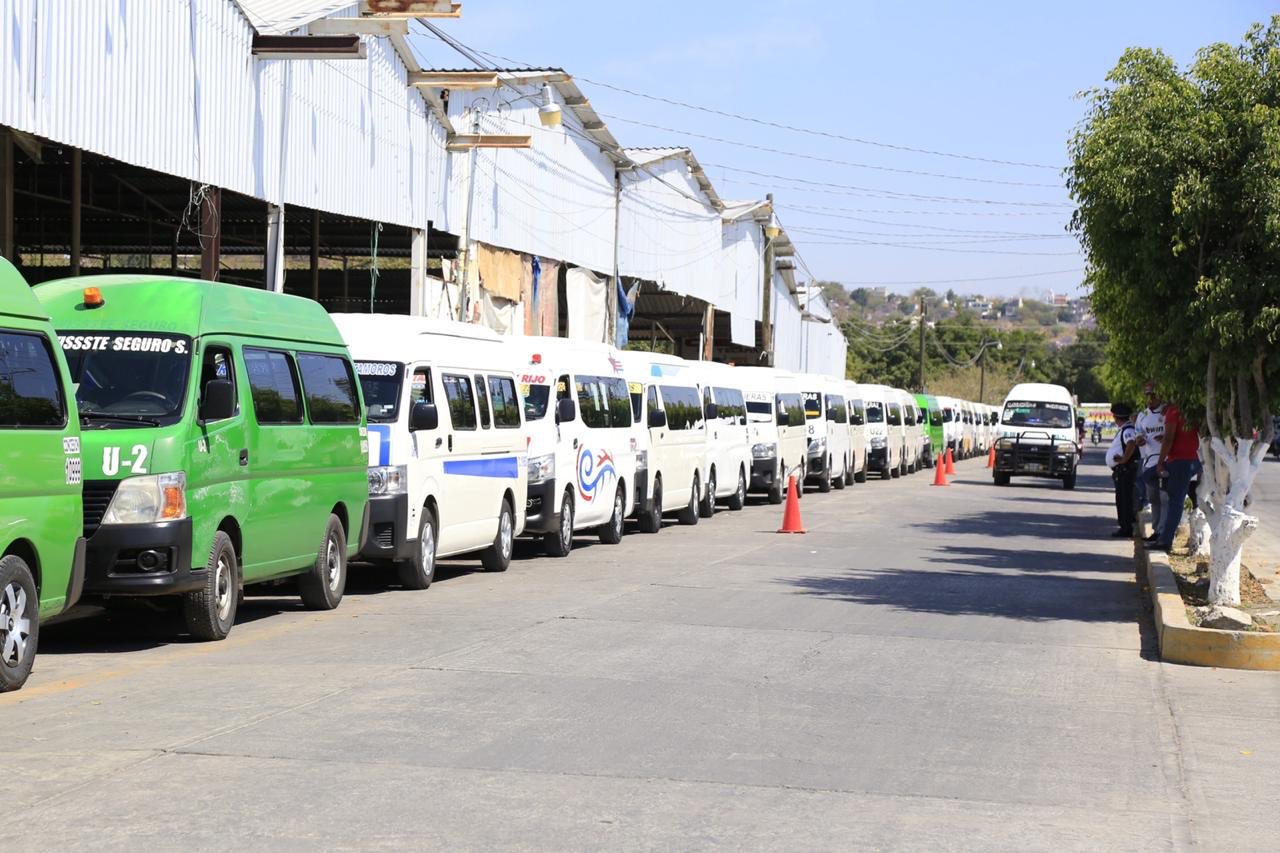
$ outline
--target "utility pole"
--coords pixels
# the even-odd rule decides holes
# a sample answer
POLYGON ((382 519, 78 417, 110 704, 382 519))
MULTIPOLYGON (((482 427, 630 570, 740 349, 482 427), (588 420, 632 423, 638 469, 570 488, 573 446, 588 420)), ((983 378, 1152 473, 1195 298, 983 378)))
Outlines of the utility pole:
POLYGON ((982 349, 980 353, 980 383, 979 404, 985 404, 985 362, 986 342, 984 341, 982 349))
MULTIPOLYGON (((766 233, 765 238, 763 269, 761 324, 762 347, 763 362, 765 366, 774 366, 772 317, 771 316, 772 282, 775 254, 773 238, 766 233)), ((765 196, 772 217, 773 196, 771 192, 765 196)))
POLYGON ((919 341, 919 387, 922 394, 927 392, 925 374, 925 351, 926 317, 927 304, 924 296, 922 294, 920 298, 919 341))

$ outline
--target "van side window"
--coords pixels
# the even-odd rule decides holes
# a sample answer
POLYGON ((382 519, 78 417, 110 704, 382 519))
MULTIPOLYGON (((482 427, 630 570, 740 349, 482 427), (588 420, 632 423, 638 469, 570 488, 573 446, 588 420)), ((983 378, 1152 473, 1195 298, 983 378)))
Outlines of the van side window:
POLYGON ((489 398, 485 380, 482 375, 475 374, 475 391, 479 407, 480 426, 484 429, 489 429, 491 425, 489 398))
POLYGON ((471 431, 477 428, 475 404, 471 383, 467 377, 443 373, 442 381, 449 408, 450 420, 453 429, 471 431))
POLYGON ((321 424, 355 424, 359 422, 360 411, 353 373, 347 361, 341 357, 300 352, 297 356, 297 363, 301 376, 301 382, 311 423, 321 424))
POLYGON ((42 335, 0 330, 0 427, 60 427, 66 424, 65 408, 60 379, 48 342, 42 335))
POLYGON ((212 345, 205 348, 202 356, 201 369, 198 388, 198 408, 203 407, 206 387, 211 380, 225 380, 231 382, 233 387, 233 398, 236 402, 233 415, 239 413, 239 397, 235 390, 236 381, 232 355, 229 349, 223 346, 212 345))
POLYGON ((243 351, 246 372, 248 376, 255 418, 259 424, 295 424, 304 421, 296 375, 288 355, 283 352, 244 347, 243 351))
POLYGON ((847 424, 847 414, 844 400, 841 396, 835 395, 827 395, 826 400, 826 420, 842 424, 847 424))
POLYGON ((606 377, 601 379, 601 384, 605 391, 610 415, 610 424, 612 428, 625 428, 630 426, 633 422, 630 392, 626 381, 618 377, 606 377))
POLYGON ((806 423, 806 416, 805 403, 801 395, 797 393, 778 394, 778 407, 788 413, 788 427, 803 427, 806 423))
POLYGON ((605 380, 599 377, 579 375, 576 379, 576 387, 580 417, 584 425, 590 428, 608 428, 610 424, 610 417, 604 384, 605 380))
POLYGON ((662 411, 657 392, 656 386, 650 385, 647 390, 646 395, 647 410, 651 412, 656 411, 662 411))
POLYGON ((849 422, 854 425, 864 425, 865 421, 865 413, 863 400, 858 399, 849 401, 849 412, 850 418, 849 422))
POLYGON ((420 367, 415 369, 412 375, 410 391, 410 406, 420 403, 430 403, 435 402, 431 380, 431 372, 429 368, 420 367))
POLYGON ((704 414, 701 401, 696 388, 681 386, 661 385, 660 389, 668 421, 668 427, 672 430, 685 430, 702 429, 704 424, 704 414))
POLYGON ((638 423, 641 421, 643 412, 643 385, 640 383, 627 383, 633 412, 633 422, 638 423))
POLYGON ((488 388, 492 403, 493 419, 495 427, 502 429, 517 428, 521 425, 520 412, 520 403, 516 393, 514 380, 510 377, 492 376, 488 378, 488 388))
POLYGON ((746 425, 747 419, 745 401, 741 392, 735 389, 716 387, 714 393, 717 404, 719 418, 726 424, 733 425, 746 425))

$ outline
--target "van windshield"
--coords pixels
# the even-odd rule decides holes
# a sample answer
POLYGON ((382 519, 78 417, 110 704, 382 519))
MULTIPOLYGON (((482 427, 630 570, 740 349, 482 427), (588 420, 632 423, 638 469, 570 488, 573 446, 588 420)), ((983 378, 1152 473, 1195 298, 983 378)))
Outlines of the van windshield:
POLYGON ((72 382, 78 385, 76 395, 82 420, 94 428, 132 428, 173 424, 181 419, 190 368, 192 341, 190 337, 149 332, 71 332, 59 332, 59 339, 65 353, 72 382))
POLYGON ((392 362, 356 361, 354 365, 362 390, 367 410, 367 419, 371 422, 394 422, 398 414, 404 368, 404 364, 392 362))
POLYGON ((522 384, 520 389, 525 411, 525 421, 539 420, 546 415, 550 398, 550 386, 539 384, 522 384))
POLYGON ((749 401, 746 402, 746 408, 748 415, 748 420, 753 423, 764 423, 773 421, 773 413, 772 406, 769 402, 763 401, 749 401))
POLYGON ((882 403, 871 401, 867 401, 865 410, 867 423, 884 423, 884 411, 882 403))
POLYGON ((1005 405, 1002 421, 1004 425, 1019 426, 1031 426, 1060 429, 1071 428, 1074 424, 1073 411, 1070 405, 1059 403, 1027 401, 1008 401, 1005 405))

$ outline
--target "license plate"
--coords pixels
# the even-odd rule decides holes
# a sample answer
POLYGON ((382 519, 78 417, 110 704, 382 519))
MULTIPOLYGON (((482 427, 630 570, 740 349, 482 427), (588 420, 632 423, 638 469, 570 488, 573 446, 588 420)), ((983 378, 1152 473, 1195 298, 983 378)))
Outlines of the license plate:
POLYGON ((1046 470, 1046 465, 1036 463, 1026 464, 1026 471, 1034 473, 1039 473, 1046 470))

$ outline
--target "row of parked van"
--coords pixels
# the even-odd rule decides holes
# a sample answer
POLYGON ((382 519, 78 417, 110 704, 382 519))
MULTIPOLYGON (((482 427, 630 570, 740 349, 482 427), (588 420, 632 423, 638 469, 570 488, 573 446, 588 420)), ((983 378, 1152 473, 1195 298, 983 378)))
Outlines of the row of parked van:
POLYGON ((210 641, 228 636, 246 586, 292 579, 306 607, 331 610, 343 597, 349 561, 393 563, 404 587, 428 588, 439 558, 476 553, 487 571, 505 571, 517 536, 539 537, 547 555, 566 557, 577 534, 592 533, 605 543, 619 543, 631 518, 642 532, 657 533, 667 515, 691 526, 723 506, 740 511, 751 492, 781 503, 790 477, 826 492, 877 475, 884 480, 928 467, 948 447, 960 457, 984 451, 992 439, 991 410, 961 401, 774 369, 728 366, 557 338, 499 336, 482 327, 403 316, 329 314, 310 300, 228 285, 165 277, 97 276, 27 286, 12 265, 0 264, 0 691, 22 686, 35 659, 40 623, 83 600, 107 605, 143 595, 178 598, 191 636, 210 641))

